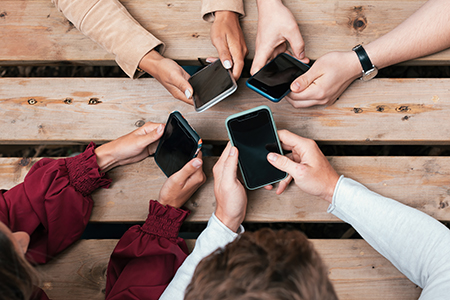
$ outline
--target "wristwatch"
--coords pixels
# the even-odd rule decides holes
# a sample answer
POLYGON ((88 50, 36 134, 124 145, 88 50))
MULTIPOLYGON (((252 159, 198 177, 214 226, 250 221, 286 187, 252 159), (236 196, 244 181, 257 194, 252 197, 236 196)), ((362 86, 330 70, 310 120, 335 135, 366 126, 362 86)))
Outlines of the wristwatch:
POLYGON ((363 68, 362 72, 362 76, 360 79, 363 81, 368 81, 375 77, 378 73, 378 69, 373 65, 362 45, 359 44, 352 49, 357 55, 360 61, 362 68, 363 68))

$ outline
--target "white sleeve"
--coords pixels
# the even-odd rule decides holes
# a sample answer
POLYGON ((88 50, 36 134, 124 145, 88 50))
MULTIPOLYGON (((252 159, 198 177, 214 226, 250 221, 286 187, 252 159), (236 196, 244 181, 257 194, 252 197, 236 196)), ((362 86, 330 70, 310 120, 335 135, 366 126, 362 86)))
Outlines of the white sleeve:
POLYGON ((234 240, 240 233, 244 232, 244 229, 241 224, 237 234, 227 227, 213 214, 209 220, 206 228, 197 239, 195 246, 191 254, 186 259, 180 267, 172 280, 159 299, 168 300, 180 300, 184 299, 185 291, 190 282, 196 267, 199 262, 218 248, 223 247, 234 240))
POLYGON ((332 203, 327 210, 354 227, 365 240, 413 282, 423 289, 420 299, 448 299, 450 292, 450 230, 438 221, 424 213, 393 200, 376 194, 357 182, 341 176, 335 190, 332 203))

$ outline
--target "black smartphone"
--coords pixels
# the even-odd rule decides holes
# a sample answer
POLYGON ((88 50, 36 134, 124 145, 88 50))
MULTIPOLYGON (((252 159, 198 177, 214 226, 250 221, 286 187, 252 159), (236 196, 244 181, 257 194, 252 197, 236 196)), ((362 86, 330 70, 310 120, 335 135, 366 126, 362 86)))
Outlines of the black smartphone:
POLYGON ((274 102, 278 102, 290 92, 290 86, 295 79, 309 70, 309 66, 305 64, 293 57, 285 53, 281 53, 245 82, 248 87, 274 102))
POLYGON ((261 106, 229 116, 226 120, 226 126, 230 140, 233 146, 237 147, 239 154, 239 165, 244 181, 245 185, 248 189, 253 190, 282 180, 287 177, 287 173, 279 170, 271 165, 267 160, 267 156, 269 152, 274 152, 282 155, 283 154, 270 108, 266 106, 261 106))
POLYGON ((224 68, 220 60, 216 60, 216 61, 196 73, 190 77, 189 82, 193 88, 193 100, 195 109, 197 112, 201 112, 209 108, 235 92, 237 88, 237 85, 232 75, 231 71, 224 68))
POLYGON ((154 156, 157 164, 167 177, 168 177, 177 172, 187 164, 192 158, 196 157, 202 146, 202 141, 200 137, 181 114, 177 111, 175 111, 170 114, 163 133, 154 156))

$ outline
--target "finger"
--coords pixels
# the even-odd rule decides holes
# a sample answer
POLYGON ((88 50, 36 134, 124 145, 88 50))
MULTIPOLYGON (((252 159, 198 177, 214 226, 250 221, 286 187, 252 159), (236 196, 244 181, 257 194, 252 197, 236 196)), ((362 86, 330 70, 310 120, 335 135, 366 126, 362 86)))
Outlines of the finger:
POLYGON ((182 185, 184 185, 191 176, 200 169, 203 163, 202 159, 198 158, 193 158, 195 159, 190 160, 182 169, 175 173, 171 176, 172 180, 182 185))
POLYGON ((259 49, 255 52, 255 54, 251 68, 250 72, 252 76, 253 75, 261 69, 267 62, 275 49, 268 47, 264 47, 259 49))
MULTIPOLYGON (((171 84, 175 87, 182 93, 184 94, 184 99, 189 101, 190 99, 192 102, 193 89, 191 85, 190 85, 188 81, 189 77, 190 77, 188 73, 181 69, 181 74, 173 77, 173 81, 171 84)), ((182 99, 181 99, 181 100, 185 101, 182 99)))
POLYGON ((288 36, 286 36, 287 41, 288 41, 294 55, 297 59, 301 59, 305 58, 304 46, 305 46, 304 42, 299 29, 297 25, 297 30, 291 31, 288 36))
POLYGON ((279 195, 284 192, 287 187, 292 180, 292 176, 290 175, 288 175, 287 178, 283 179, 279 184, 277 189, 276 194, 279 195))
POLYGON ((294 162, 288 158, 284 156, 280 155, 276 153, 269 153, 267 157, 267 160, 276 168, 287 173, 292 174, 296 173, 297 167, 301 165, 294 162))
POLYGON ((214 57, 208 57, 207 59, 206 57, 206 62, 211 63, 212 63, 219 59, 220 58, 214 57))
POLYGON ((213 173, 214 177, 216 180, 220 178, 222 173, 223 166, 225 161, 229 155, 229 154, 231 148, 231 144, 232 143, 228 142, 226 147, 224 150, 216 163, 213 168, 213 173))
POLYGON ((268 190, 272 190, 273 188, 273 186, 271 185, 266 185, 268 186, 264 186, 264 189, 268 190))
POLYGON ((278 131, 278 135, 280 142, 286 147, 283 147, 283 149, 290 150, 292 150, 294 147, 299 146, 301 147, 307 143, 312 140, 297 135, 287 130, 280 130, 278 131))
POLYGON ((235 80, 237 80, 240 78, 244 65, 244 60, 242 56, 240 54, 239 57, 234 57, 233 55, 233 61, 234 65, 232 69, 232 73, 235 80))
POLYGON ((227 69, 231 69, 233 65, 232 55, 231 55, 226 37, 227 36, 220 36, 222 37, 214 38, 213 43, 213 44, 216 48, 218 52, 218 54, 224 68, 227 69))

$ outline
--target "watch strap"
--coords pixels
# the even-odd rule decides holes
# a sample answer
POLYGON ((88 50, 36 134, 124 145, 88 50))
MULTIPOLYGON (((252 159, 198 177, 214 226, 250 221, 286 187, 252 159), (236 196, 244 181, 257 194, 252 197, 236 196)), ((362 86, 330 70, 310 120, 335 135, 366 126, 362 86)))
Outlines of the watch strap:
POLYGON ((370 70, 374 68, 374 67, 365 50, 362 45, 358 45, 353 48, 359 59, 364 72, 368 72, 370 70))

